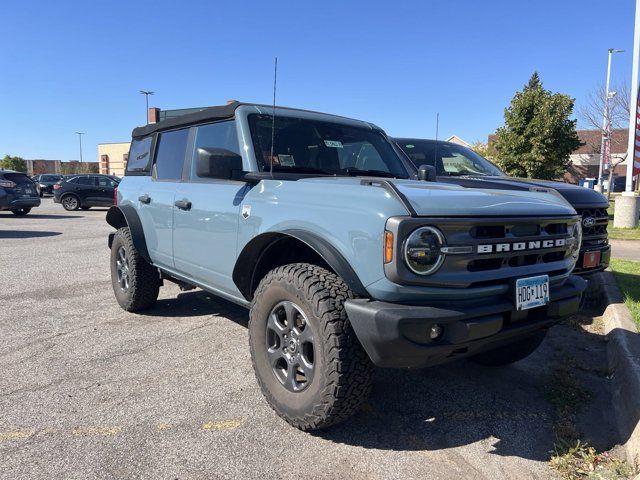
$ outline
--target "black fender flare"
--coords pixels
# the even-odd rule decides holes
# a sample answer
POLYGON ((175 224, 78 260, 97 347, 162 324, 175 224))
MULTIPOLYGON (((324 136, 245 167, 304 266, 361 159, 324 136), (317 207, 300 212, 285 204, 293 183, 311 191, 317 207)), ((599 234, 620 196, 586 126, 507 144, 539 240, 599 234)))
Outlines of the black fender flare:
POLYGON ((252 300, 252 287, 255 283, 254 274, 264 254, 279 241, 285 238, 293 238, 305 244, 326 262, 333 271, 342 278, 349 288, 359 297, 368 297, 367 291, 349 262, 345 258, 330 242, 314 233, 298 229, 290 229, 281 231, 266 232, 257 236, 247 243, 237 258, 232 277, 235 284, 245 298, 250 301, 252 300))
MULTIPOLYGON (((152 264, 148 251, 143 228, 138 214, 134 207, 126 204, 121 206, 113 206, 108 209, 106 216, 106 220, 109 225, 117 229, 125 226, 129 228, 134 246, 138 252, 148 263, 152 264)), ((111 247, 112 239, 110 234, 109 247, 111 247)))

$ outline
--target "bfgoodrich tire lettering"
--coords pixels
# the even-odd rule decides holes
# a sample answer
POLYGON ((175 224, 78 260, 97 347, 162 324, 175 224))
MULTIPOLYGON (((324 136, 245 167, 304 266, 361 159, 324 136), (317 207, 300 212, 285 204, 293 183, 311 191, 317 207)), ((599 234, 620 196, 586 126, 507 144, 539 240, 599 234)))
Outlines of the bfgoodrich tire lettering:
POLYGON ((318 266, 300 263, 287 265, 272 270, 261 281, 255 293, 250 313, 249 340, 252 361, 257 380, 267 401, 277 414, 294 426, 303 430, 309 430, 325 428, 345 420, 357 411, 368 396, 371 388, 373 367, 366 353, 358 341, 348 320, 343 304, 348 298, 353 298, 353 294, 340 277, 318 266), (275 375, 268 348, 268 323, 270 314, 283 303, 287 305, 295 305, 301 312, 313 338, 313 370, 310 383, 292 388, 286 388, 284 379, 275 375))
POLYGON ((546 335, 546 330, 496 349, 481 353, 470 358, 473 362, 488 366, 501 366, 510 364, 516 362, 525 358, 531 354, 537 349, 544 339, 546 335))
POLYGON ((160 278, 156 269, 140 256, 133 243, 129 229, 125 227, 118 230, 113 239, 111 250, 111 276, 114 293, 119 305, 125 310, 132 312, 144 310, 154 305, 158 296, 160 284, 160 278))

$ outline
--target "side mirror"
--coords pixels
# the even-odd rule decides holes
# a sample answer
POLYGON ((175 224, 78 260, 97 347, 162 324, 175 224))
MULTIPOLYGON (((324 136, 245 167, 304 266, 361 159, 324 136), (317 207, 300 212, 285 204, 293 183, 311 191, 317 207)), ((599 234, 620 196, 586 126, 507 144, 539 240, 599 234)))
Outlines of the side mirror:
POLYGON ((197 148, 197 158, 196 173, 198 177, 224 179, 232 179, 239 178, 243 168, 241 156, 226 149, 212 148, 197 148))
POLYGON ((430 165, 422 164, 418 169, 418 180, 435 182, 437 176, 435 167, 430 165))

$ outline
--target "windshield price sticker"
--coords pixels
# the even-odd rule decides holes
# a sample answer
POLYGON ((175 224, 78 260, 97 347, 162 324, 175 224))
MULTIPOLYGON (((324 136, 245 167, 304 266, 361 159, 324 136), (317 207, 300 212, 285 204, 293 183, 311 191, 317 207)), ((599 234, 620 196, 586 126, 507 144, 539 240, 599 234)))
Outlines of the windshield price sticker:
POLYGON ((334 140, 324 140, 324 142, 327 147, 336 148, 343 148, 343 146, 342 142, 334 140))

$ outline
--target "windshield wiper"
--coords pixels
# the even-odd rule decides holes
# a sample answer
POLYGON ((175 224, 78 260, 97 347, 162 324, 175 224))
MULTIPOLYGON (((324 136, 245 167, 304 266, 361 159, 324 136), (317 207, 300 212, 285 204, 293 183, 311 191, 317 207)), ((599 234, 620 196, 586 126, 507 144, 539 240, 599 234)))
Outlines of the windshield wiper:
POLYGON ((396 175, 386 171, 376 170, 364 170, 353 167, 349 167, 344 169, 340 170, 340 173, 346 174, 350 176, 371 176, 391 178, 396 178, 396 175))

